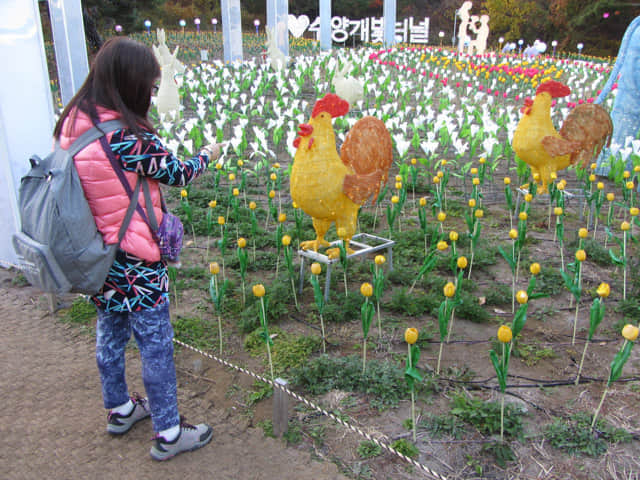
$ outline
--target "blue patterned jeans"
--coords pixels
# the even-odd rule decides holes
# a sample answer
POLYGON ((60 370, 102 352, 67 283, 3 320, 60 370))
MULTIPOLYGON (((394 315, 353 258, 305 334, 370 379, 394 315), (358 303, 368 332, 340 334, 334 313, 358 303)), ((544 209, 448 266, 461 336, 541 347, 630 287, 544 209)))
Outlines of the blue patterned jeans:
POLYGON ((136 312, 107 312, 98 308, 96 351, 96 357, 101 379, 104 405, 107 409, 114 408, 127 402, 129 397, 125 376, 125 349, 132 331, 139 348, 142 362, 142 377, 149 403, 154 428, 156 432, 170 428, 180 423, 177 405, 177 391, 175 367, 173 357, 173 331, 170 321, 168 298, 164 303, 153 309, 136 312))

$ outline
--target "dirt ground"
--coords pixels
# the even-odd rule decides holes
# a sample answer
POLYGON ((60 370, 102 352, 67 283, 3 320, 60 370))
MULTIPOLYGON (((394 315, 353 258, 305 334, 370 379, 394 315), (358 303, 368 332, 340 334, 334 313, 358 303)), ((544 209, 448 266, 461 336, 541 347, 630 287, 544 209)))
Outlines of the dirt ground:
MULTIPOLYGON (((3 326, 0 341, 0 400, 0 421, 3 425, 0 446, 0 476, 9 479, 115 479, 178 478, 184 476, 195 479, 345 479, 333 463, 312 458, 308 452, 286 446, 281 439, 265 438, 262 428, 251 428, 246 418, 234 413, 232 402, 224 398, 229 383, 238 380, 236 376, 213 364, 204 376, 197 357, 184 352, 177 354, 180 411, 192 422, 206 421, 214 428, 213 442, 198 451, 181 455, 167 462, 157 463, 148 454, 153 434, 150 421, 142 421, 123 437, 112 437, 106 433, 106 414, 102 406, 99 380, 94 354, 94 341, 91 335, 56 321, 48 315, 44 298, 31 288, 11 285, 16 273, 0 269, 0 316, 3 326), (193 381, 195 377, 206 379, 198 382, 193 381), (210 390, 218 394, 204 395, 210 390)), ((136 350, 130 349, 127 360, 130 391, 144 392, 140 376, 140 362, 136 350)))

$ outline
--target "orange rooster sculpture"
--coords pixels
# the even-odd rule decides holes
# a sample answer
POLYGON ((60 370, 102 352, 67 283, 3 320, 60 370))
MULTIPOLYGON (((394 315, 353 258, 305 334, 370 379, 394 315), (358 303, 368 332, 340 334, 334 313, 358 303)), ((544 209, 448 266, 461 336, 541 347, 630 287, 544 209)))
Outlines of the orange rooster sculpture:
MULTIPOLYGON (((353 252, 349 247, 349 241, 355 233, 359 208, 371 197, 375 200, 380 189, 386 182, 393 158, 391 137, 383 122, 371 116, 364 117, 355 123, 348 133, 338 155, 332 123, 332 118, 344 115, 349 111, 349 103, 334 94, 327 94, 314 105, 310 121, 299 126, 298 136, 293 143, 296 148, 290 179, 290 190, 293 201, 306 213, 311 216, 317 239, 302 242, 300 248, 317 250, 330 245, 324 237, 334 221, 338 235, 344 242, 348 252, 353 252)), ((339 256, 339 249, 327 249, 327 254, 331 259, 339 256)))
POLYGON ((527 98, 521 111, 523 115, 517 126, 513 136, 512 145, 515 152, 522 160, 530 166, 534 177, 539 174, 539 192, 544 194, 551 179, 551 173, 556 172, 581 161, 585 165, 599 154, 605 144, 609 145, 613 129, 613 125, 608 112, 601 105, 588 103, 576 106, 565 119, 559 133, 554 127, 551 117, 552 99, 569 95, 571 91, 568 86, 553 80, 540 84, 533 100, 527 98))

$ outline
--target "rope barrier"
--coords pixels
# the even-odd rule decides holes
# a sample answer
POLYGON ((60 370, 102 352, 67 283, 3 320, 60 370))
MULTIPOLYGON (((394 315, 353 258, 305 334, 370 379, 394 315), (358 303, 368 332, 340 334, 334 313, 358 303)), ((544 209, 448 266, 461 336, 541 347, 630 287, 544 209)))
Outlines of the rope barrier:
POLYGON ((296 400, 330 418, 334 421, 372 442, 392 454, 398 457, 416 467, 431 477, 437 480, 447 480, 446 477, 432 470, 428 467, 413 459, 403 454, 397 450, 367 433, 340 418, 285 387, 273 381, 244 368, 236 365, 226 360, 203 351, 174 338, 173 342, 208 358, 218 362, 225 366, 250 376, 260 381, 271 385, 275 388, 280 389, 296 400))

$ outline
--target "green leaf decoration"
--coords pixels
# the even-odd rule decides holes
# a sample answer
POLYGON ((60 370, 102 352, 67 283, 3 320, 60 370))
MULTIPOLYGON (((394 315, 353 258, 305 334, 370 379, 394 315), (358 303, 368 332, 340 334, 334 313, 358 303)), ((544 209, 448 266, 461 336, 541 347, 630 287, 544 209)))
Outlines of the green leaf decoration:
POLYGON ((633 343, 626 340, 623 346, 614 358, 611 364, 611 368, 609 378, 607 384, 607 388, 615 381, 620 377, 623 368, 630 355, 633 343))
POLYGON ((595 332, 597 328, 601 322, 604 316, 604 304, 599 297, 594 299, 592 305, 590 309, 590 325, 588 335, 588 340, 591 341, 595 332))
POLYGON ((505 393, 506 387, 506 375, 504 375, 503 369, 498 357, 495 351, 491 350, 489 353, 490 359, 495 369, 500 388, 501 392, 505 393))

